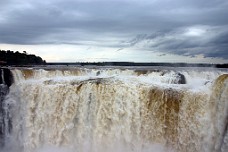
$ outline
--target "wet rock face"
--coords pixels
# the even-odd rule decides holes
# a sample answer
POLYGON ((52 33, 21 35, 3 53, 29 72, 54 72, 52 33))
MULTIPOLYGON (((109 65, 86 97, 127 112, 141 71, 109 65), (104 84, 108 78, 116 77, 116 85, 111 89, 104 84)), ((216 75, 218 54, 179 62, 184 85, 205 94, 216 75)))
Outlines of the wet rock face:
POLYGON ((3 70, 5 69, 0 69, 0 84, 4 84, 4 82, 2 81, 4 81, 2 76, 4 75, 3 70))
POLYGON ((9 118, 9 116, 6 110, 7 109, 6 106, 7 106, 5 102, 5 98, 9 91, 9 87, 11 86, 12 82, 12 75, 9 69, 1 68, 0 71, 0 147, 4 146, 4 141, 6 137, 6 132, 8 132, 10 131, 11 121, 9 118))
POLYGON ((186 84, 186 80, 184 75, 180 73, 177 74, 178 80, 177 84, 186 84))
POLYGON ((11 85, 13 82, 12 74, 10 70, 5 68, 0 68, 0 84, 4 84, 8 86, 8 87, 11 86, 11 85))
POLYGON ((4 101, 5 97, 8 93, 9 89, 8 86, 1 84, 0 85, 0 147, 3 146, 5 135, 5 128, 6 124, 5 123, 5 114, 4 105, 5 107, 4 101))

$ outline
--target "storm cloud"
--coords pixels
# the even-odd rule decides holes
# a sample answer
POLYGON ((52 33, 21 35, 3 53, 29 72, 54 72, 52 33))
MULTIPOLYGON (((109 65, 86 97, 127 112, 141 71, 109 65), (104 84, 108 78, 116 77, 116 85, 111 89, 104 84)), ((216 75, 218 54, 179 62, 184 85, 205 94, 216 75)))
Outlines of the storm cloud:
POLYGON ((144 0, 140 1, 136 0, 49 0, 45 1, 21 0, 0 0, 0 44, 21 44, 28 45, 51 44, 60 44, 83 45, 90 47, 96 46, 113 48, 119 52, 124 51, 125 48, 157 52, 164 54, 175 54, 193 57, 197 55, 202 55, 205 57, 228 59, 228 4, 228 0, 191 0, 187 1, 179 0, 144 0))

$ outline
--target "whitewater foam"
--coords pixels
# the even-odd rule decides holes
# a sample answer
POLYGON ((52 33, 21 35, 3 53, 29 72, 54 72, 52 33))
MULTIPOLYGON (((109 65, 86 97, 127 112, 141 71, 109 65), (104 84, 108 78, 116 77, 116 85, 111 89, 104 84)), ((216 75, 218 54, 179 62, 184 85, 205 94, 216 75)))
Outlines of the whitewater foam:
POLYGON ((63 152, 100 152, 125 151, 130 152, 139 151, 143 152, 152 151, 177 151, 186 152, 194 151, 199 152, 222 151, 226 150, 227 144, 227 131, 225 127, 227 123, 227 109, 228 81, 226 71, 218 71, 170 70, 144 70, 142 71, 130 69, 85 69, 81 68, 71 69, 25 69, 10 69, 14 77, 14 82, 10 88, 10 92, 5 101, 9 105, 8 109, 11 115, 13 126, 12 132, 6 140, 5 151, 11 150, 17 152, 47 152, 52 151, 63 152))

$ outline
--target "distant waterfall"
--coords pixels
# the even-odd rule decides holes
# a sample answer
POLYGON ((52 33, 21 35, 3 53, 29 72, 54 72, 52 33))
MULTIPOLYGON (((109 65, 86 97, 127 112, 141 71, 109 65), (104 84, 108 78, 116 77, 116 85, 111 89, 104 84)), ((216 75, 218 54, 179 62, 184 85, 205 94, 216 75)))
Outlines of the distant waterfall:
POLYGON ((227 151, 228 141, 227 131, 228 109, 228 71, 201 70, 193 69, 162 70, 104 69, 87 69, 83 68, 71 69, 31 69, 23 68, 21 69, 11 69, 11 73, 13 74, 14 82, 10 87, 10 91, 7 97, 1 98, 2 108, 6 110, 1 118, 6 119, 0 123, 12 125, 11 127, 5 125, 3 128, 9 128, 8 143, 5 147, 12 147, 11 151, 16 152, 101 152, 163 152, 167 151, 180 152, 223 152, 227 151))

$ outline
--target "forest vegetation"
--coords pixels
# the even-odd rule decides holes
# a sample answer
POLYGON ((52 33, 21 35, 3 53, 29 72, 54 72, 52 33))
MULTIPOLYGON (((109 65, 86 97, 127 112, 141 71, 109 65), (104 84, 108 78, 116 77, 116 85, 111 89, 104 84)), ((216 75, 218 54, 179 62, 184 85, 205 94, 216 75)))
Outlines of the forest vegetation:
POLYGON ((44 60, 40 57, 33 54, 29 54, 25 51, 22 52, 24 53, 21 53, 17 51, 15 52, 10 50, 4 51, 6 50, 0 50, 0 65, 41 65, 46 64, 46 61, 44 60))

